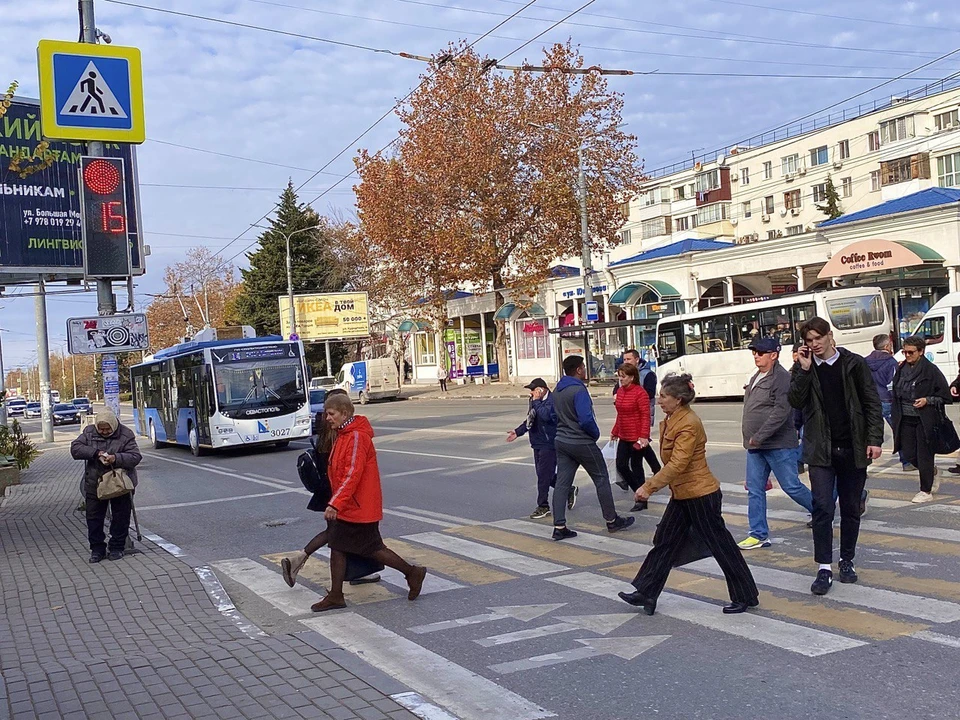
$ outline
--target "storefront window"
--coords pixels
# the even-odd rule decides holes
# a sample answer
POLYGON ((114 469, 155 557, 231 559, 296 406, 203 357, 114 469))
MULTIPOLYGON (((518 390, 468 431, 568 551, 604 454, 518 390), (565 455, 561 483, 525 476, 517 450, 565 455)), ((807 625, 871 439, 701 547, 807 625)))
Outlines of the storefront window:
POLYGON ((516 322, 517 334, 516 333, 518 358, 522 360, 537 359, 544 359, 550 357, 548 338, 547 319, 523 319, 516 322))
POLYGON ((436 364, 436 347, 435 338, 432 333, 417 333, 415 336, 415 351, 417 364, 421 366, 430 366, 436 364))

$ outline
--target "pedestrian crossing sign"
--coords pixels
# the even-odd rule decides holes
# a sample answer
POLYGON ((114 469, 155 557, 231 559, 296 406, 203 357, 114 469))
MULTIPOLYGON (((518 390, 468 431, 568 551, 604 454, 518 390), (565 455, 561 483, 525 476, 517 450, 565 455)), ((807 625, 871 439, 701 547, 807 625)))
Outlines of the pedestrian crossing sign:
POLYGON ((46 40, 41 40, 38 49, 42 132, 46 138, 64 140, 87 140, 129 143, 142 143, 145 139, 142 87, 141 57, 139 48, 46 40))

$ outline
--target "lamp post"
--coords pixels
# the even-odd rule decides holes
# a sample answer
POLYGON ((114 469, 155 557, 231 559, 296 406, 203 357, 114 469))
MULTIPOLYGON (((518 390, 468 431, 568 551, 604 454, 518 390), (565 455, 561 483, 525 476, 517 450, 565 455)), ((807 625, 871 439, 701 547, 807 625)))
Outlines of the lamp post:
POLYGON ((296 312, 294 302, 294 296, 292 282, 291 237, 296 234, 318 229, 322 226, 318 224, 312 226, 293 231, 286 235, 286 256, 287 288, 288 298, 290 309, 290 335, 296 334, 296 312))

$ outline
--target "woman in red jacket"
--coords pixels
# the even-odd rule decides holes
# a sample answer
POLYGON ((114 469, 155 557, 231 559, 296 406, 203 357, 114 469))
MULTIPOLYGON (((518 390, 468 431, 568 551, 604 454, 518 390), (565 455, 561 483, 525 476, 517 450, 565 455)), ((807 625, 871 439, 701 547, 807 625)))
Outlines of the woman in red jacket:
POLYGON ((420 594, 426 574, 426 568, 410 564, 385 546, 379 532, 379 521, 383 518, 381 485, 376 453, 373 443, 373 430, 367 418, 354 415, 354 406, 347 395, 328 396, 325 405, 325 414, 329 423, 339 431, 329 461, 328 471, 332 494, 324 515, 328 523, 328 544, 331 551, 330 565, 331 585, 327 595, 310 608, 316 612, 346 607, 342 586, 345 577, 347 552, 369 558, 403 573, 409 586, 408 600, 415 600, 420 594))
MULTIPOLYGON (((615 399, 617 416, 611 435, 611 440, 618 440, 616 463, 617 472, 627 483, 634 492, 646 482, 642 465, 643 451, 649 444, 650 432, 650 399, 639 380, 639 371, 636 366, 625 363, 618 370, 620 386, 615 399)), ((647 501, 637 501, 630 512, 636 512, 646 509, 647 501)))

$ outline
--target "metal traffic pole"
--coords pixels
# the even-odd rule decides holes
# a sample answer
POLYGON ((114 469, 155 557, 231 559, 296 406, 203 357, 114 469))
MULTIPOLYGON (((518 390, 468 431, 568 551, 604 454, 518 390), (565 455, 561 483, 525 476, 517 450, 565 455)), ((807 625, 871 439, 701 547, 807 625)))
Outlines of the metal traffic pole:
POLYGON ((0 331, 0 427, 5 427, 7 423, 6 401, 5 375, 3 363, 2 340, 2 331, 0 331))
POLYGON ((36 319, 38 363, 40 394, 42 435, 45 442, 53 442, 54 438, 50 389, 50 369, 48 335, 45 290, 43 279, 38 278, 38 292, 34 299, 36 319))

